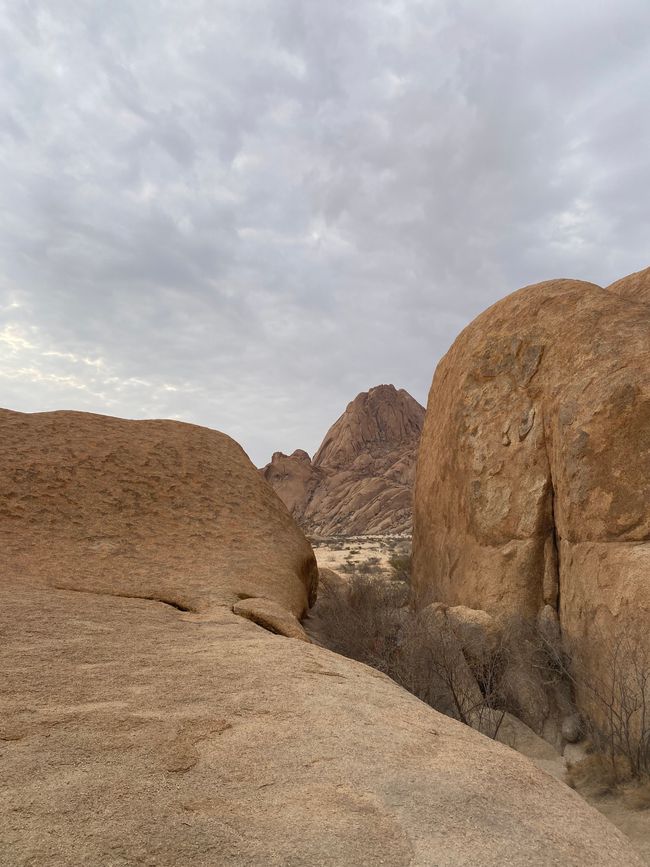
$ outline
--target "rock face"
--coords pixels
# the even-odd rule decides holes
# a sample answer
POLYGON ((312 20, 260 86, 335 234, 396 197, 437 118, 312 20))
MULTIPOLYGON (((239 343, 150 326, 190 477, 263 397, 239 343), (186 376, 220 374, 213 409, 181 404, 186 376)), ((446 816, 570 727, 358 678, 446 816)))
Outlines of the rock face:
POLYGON ((432 384, 419 455, 415 500, 414 537, 414 585, 420 606, 432 601, 540 619, 548 630, 558 618, 565 636, 589 643, 594 666, 599 663, 597 633, 647 617, 650 592, 650 307, 636 301, 646 296, 650 274, 644 271, 606 289, 580 281, 558 280, 524 288, 491 307, 464 330, 437 368, 432 384))
POLYGON ((227 436, 205 428, 169 421, 129 421, 84 413, 58 412, 28 415, 0 409, 0 572, 6 577, 33 585, 158 600, 200 613, 245 598, 266 597, 280 603, 296 617, 302 616, 316 595, 317 567, 311 547, 271 490, 262 481, 240 446, 227 436))
POLYGON ((56 867, 89 864, 219 867, 223 865, 442 865, 600 865, 641 864, 624 838, 575 794, 513 752, 432 711, 377 672, 303 641, 278 635, 277 623, 295 624, 313 589, 313 563, 309 545, 237 445, 219 433, 173 422, 128 422, 70 412, 25 416, 0 412, 1 486, 0 545, 0 765, 0 864, 56 867))
POLYGON ((358 395, 328 432, 312 462, 306 452, 299 450, 288 456, 277 451, 262 472, 294 517, 306 531, 320 535, 354 535, 410 532, 416 452, 424 418, 424 409, 404 389, 398 390, 391 385, 381 385, 358 395))

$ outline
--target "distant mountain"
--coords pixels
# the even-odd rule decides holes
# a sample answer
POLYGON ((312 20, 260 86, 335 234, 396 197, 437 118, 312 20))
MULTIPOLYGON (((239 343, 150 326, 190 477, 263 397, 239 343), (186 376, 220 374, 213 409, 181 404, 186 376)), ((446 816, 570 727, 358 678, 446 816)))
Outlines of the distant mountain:
POLYGON ((412 512, 412 495, 417 451, 425 410, 410 394, 391 385, 380 385, 358 395, 329 430, 312 461, 306 451, 298 450, 289 456, 277 451, 262 473, 306 532, 319 535, 399 534, 411 532, 412 512))

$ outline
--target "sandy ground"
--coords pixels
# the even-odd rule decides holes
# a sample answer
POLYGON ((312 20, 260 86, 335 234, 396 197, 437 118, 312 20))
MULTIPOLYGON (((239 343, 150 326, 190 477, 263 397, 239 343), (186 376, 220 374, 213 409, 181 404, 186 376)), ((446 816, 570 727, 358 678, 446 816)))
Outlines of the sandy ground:
POLYGON ((390 558, 395 555, 400 556, 407 556, 411 549, 411 538, 407 536, 361 536, 357 537, 332 537, 328 538, 314 537, 310 538, 319 566, 328 568, 345 573, 354 564, 368 563, 377 567, 386 573, 390 571, 390 558))

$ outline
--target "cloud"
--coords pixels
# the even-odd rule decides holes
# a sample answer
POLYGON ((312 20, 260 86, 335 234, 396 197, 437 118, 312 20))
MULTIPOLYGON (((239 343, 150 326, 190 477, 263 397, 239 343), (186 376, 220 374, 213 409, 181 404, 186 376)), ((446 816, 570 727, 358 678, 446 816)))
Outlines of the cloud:
POLYGON ((650 7, 642 0, 599 5, 581 0, 524 5, 514 0, 444 2, 260 0, 125 2, 0 2, 0 188, 0 403, 28 411, 66 407, 137 417, 177 417, 225 430, 239 440, 259 464, 276 449, 315 448, 326 429, 357 392, 385 380, 408 389, 423 402, 436 363, 461 328, 483 308, 519 285, 557 276, 578 276, 603 284, 648 264, 650 160, 650 114, 646 107, 650 67, 650 7))

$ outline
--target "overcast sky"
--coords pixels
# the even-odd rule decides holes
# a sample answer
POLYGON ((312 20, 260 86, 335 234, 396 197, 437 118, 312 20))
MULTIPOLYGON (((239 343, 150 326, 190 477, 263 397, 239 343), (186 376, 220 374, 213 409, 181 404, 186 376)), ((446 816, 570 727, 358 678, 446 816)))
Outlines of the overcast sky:
POLYGON ((232 434, 259 465, 275 450, 315 449, 328 426, 358 392, 385 381, 407 389, 424 404, 436 363, 464 325, 487 305, 522 285, 557 276, 579 277, 603 284, 650 264, 650 3, 646 0, 371 0, 0 0, 0 405, 24 411, 75 408, 129 417, 171 417, 203 424, 232 434))

